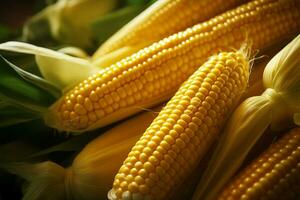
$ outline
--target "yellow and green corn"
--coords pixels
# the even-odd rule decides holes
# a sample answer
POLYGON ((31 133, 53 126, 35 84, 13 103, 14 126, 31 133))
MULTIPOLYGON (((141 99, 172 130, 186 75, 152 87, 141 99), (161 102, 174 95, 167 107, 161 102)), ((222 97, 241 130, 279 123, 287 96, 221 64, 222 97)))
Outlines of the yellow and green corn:
POLYGON ((300 2, 296 0, 254 0, 249 3, 230 11, 224 13, 206 22, 194 26, 182 32, 175 34, 149 46, 111 66, 106 68, 102 71, 93 75, 73 88, 51 107, 45 118, 47 124, 60 130, 73 131, 81 132, 101 127, 129 116, 151 106, 155 105, 168 99, 173 95, 182 83, 200 66, 205 62, 209 56, 219 52, 221 50, 226 50, 234 48, 239 48, 244 41, 252 42, 252 49, 262 49, 267 47, 271 44, 288 36, 300 30, 300 2))

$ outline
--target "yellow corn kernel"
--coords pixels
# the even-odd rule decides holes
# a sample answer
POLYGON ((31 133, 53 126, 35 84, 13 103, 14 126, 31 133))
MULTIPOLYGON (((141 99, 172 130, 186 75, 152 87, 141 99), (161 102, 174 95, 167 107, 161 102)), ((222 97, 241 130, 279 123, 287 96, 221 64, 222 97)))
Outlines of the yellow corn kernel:
MULTIPOLYGON (((300 3, 296 0, 255 0, 249 3, 214 18, 206 22, 187 29, 186 31, 180 32, 151 45, 94 75, 79 84, 66 94, 57 102, 51 107, 45 118, 47 124, 60 130, 73 131, 81 132, 101 127, 124 118, 168 99, 174 94, 179 87, 210 55, 217 53, 221 50, 225 50, 235 48, 239 48, 246 38, 253 43, 252 48, 257 49, 262 49, 279 40, 298 31, 300 27, 300 20, 298 20, 300 11, 300 3), (91 99, 92 103, 92 109, 84 106, 83 103, 86 99, 91 99), (89 120, 88 114, 95 111, 97 118, 95 121, 89 120)), ((215 88, 217 94, 219 88, 215 88)))
POLYGON ((250 200, 263 199, 267 200, 276 199, 297 199, 300 195, 299 184, 300 186, 300 128, 291 131, 285 135, 278 141, 270 146, 267 150, 248 166, 237 175, 223 190, 218 198, 220 200, 233 200, 237 199, 242 200, 250 200))
MULTIPOLYGON (((248 0, 228 0, 225 2, 222 0, 209 1, 211 0, 165 0, 161 1, 157 1, 150 7, 121 29, 100 47, 93 56, 94 60, 108 53, 131 46, 139 46, 140 49, 152 43, 170 35, 176 33, 196 24, 206 20, 216 15, 234 7, 247 1, 248 0), (139 45, 143 43, 143 46, 139 45)), ((124 55, 124 51, 121 53, 124 55)))
POLYGON ((174 190, 192 171, 196 166, 218 134, 231 110, 232 110, 246 88, 249 74, 249 64, 245 54, 241 52, 224 52, 213 56, 194 73, 180 88, 175 95, 162 110, 132 149, 115 178, 113 188, 109 194, 109 199, 132 199, 136 200, 145 199, 166 199, 174 190), (219 94, 214 90, 220 90, 219 94), (175 171, 172 174, 170 168, 175 171), (129 169, 124 172, 124 168, 129 169))
POLYGON ((300 97, 299 94, 300 83, 299 79, 300 75, 300 56, 300 34, 271 59, 265 68, 263 74, 263 84, 265 89, 261 95, 248 98, 239 105, 229 119, 209 161, 208 166, 197 186, 193 196, 194 200, 207 200, 214 199, 219 192, 239 168, 252 148, 268 127, 272 130, 283 130, 293 123, 300 125, 299 116, 300 110, 299 102, 300 97))

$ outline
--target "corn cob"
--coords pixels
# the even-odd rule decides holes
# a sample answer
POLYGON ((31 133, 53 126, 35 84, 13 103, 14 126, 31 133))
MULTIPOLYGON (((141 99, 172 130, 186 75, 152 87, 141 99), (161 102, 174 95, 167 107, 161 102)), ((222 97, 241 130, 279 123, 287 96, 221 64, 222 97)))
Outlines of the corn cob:
POLYGON ((126 156, 132 147, 156 116, 161 107, 153 109, 156 112, 145 112, 125 121, 109 130, 93 140, 88 144, 83 149, 75 158, 71 166, 66 169, 56 163, 49 161, 35 164, 21 163, 0 163, 0 167, 5 169, 12 173, 20 176, 27 180, 29 187, 26 188, 23 200, 39 200, 43 199, 56 200, 63 200, 68 199, 79 200, 86 199, 90 200, 105 199, 113 181, 114 176, 118 170, 126 156))
POLYGON ((262 199, 266 200, 275 199, 297 199, 300 195, 300 147, 300 129, 294 129, 274 144, 245 169, 231 182, 226 186, 221 194, 218 198, 220 200, 230 199, 232 200, 236 199, 249 200, 262 199))
POLYGON ((249 73, 249 65, 245 54, 241 52, 223 52, 215 56, 213 56, 192 75, 180 88, 175 95, 162 110, 149 127, 144 134, 132 149, 115 178, 113 188, 109 194, 109 199, 132 199, 136 200, 143 199, 166 199, 177 185, 193 170, 216 136, 222 126, 227 115, 237 102, 247 85, 249 73))
MULTIPOLYGON (((247 1, 248 0, 228 0, 225 2, 222 0, 216 0, 212 2, 209 0, 159 0, 115 34, 100 47, 93 56, 94 60, 106 54, 127 46, 138 46, 141 48, 147 46, 153 42, 158 41, 163 38, 183 30, 191 26, 201 22, 247 1), (139 45, 143 43, 143 46, 139 45)), ((123 55, 126 54, 123 50, 123 55)))
POLYGON ((246 35, 253 44, 253 49, 263 49, 276 41, 296 32, 300 29, 300 2, 296 0, 256 0, 230 11, 229 11, 206 22, 195 26, 164 39, 159 42, 147 47, 119 62, 90 77, 76 86, 51 107, 45 118, 47 124, 60 130, 75 131, 80 132, 104 126, 108 124, 119 120, 150 106, 166 100, 170 98, 184 81, 206 60, 208 56, 216 53, 223 49, 239 48, 245 40, 246 35))
POLYGON ((259 138, 268 127, 272 130, 282 130, 292 123, 300 125, 300 118, 298 118, 300 111, 299 97, 300 79, 300 61, 299 57, 300 49, 300 35, 299 35, 283 49, 273 57, 266 67, 263 74, 263 83, 266 90, 259 96, 251 97, 242 102, 234 112, 228 121, 216 148, 206 170, 201 179, 194 194, 193 200, 206 200, 215 199, 215 197, 241 165, 246 156, 259 138))

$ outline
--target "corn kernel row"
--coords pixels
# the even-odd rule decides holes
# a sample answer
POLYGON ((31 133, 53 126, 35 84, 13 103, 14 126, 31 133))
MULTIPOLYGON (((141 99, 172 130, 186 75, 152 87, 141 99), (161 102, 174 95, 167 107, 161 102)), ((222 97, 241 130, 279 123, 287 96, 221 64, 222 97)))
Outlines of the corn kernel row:
POLYGON ((252 42, 252 49, 262 49, 283 38, 300 30, 300 2, 296 0, 255 0, 251 2, 186 30, 173 35, 149 46, 96 74, 90 77, 76 86, 51 107, 50 111, 45 118, 48 125, 62 130, 73 131, 84 131, 104 126, 138 112, 146 108, 164 101, 170 98, 184 81, 211 55, 223 50, 235 48, 239 48, 247 37, 248 42, 252 42))

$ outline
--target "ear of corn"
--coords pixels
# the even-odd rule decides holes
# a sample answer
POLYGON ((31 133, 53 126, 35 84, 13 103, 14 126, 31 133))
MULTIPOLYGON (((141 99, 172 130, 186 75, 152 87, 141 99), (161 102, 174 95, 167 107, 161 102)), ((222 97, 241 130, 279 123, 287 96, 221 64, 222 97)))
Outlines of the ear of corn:
MULTIPOLYGON (((216 15, 234 7, 246 1, 247 0, 229 0, 225 2, 221 0, 216 0, 212 2, 208 0, 159 0, 134 19, 104 43, 96 52, 93 56, 94 59, 98 58, 106 54, 127 46, 131 47, 138 46, 140 48, 144 47, 165 37, 183 30, 191 26, 206 20, 216 15), (139 45, 143 43, 143 46, 139 45), (164 22, 168 21, 168 23, 164 22)), ((130 55, 126 50, 122 52, 123 57, 130 55)))
POLYGON ((35 164, 19 163, 0 163, 0 168, 3 168, 12 173, 20 176, 28 181, 28 187, 25 188, 24 200, 38 200, 42 199, 59 200, 71 199, 78 200, 87 199, 91 200, 102 199, 106 199, 107 193, 112 186, 113 178, 121 164, 132 147, 156 116, 161 107, 154 108, 154 112, 145 112, 125 121, 109 130, 95 139, 85 146, 83 150, 76 156, 71 166, 66 169, 59 165, 50 161, 35 164))
POLYGON ((214 153, 207 169, 199 184, 193 199, 214 199, 214 197, 240 166, 246 155, 268 126, 271 126, 272 129, 285 128, 283 121, 293 118, 294 115, 300 112, 300 107, 299 103, 300 95, 300 83, 299 79, 300 75, 300 61, 299 57, 300 49, 300 34, 273 58, 267 65, 264 71, 263 78, 265 89, 261 96, 257 96, 246 99, 235 111, 229 120, 227 124, 217 147, 214 153))
POLYGON ((45 116, 45 120, 48 125, 56 128, 62 130, 81 132, 104 126, 108 124, 119 120, 142 110, 142 108, 149 107, 168 99, 173 95, 180 85, 183 82, 205 61, 209 55, 219 52, 220 49, 239 48, 244 41, 246 36, 253 44, 253 49, 262 49, 279 40, 299 30, 300 26, 300 20, 296 20, 300 15, 300 5, 299 1, 293 0, 256 0, 214 18, 208 21, 173 35, 145 48, 121 61, 88 78, 66 94, 50 108, 48 113, 45 116))
POLYGON ((51 35, 54 39, 65 44, 73 45, 81 47, 89 47, 93 44, 90 25, 97 19, 112 10, 116 8, 118 4, 118 0, 59 0, 54 4, 47 7, 32 18, 28 22, 24 27, 23 32, 23 38, 28 41, 39 41, 44 34, 41 30, 41 24, 47 23, 49 27, 43 27, 44 29, 48 28, 51 35))
POLYGON ((263 199, 267 200, 274 199, 283 199, 287 200, 297 199, 300 195, 299 184, 300 186, 300 129, 295 129, 283 136, 279 141, 272 145, 261 155, 245 169, 239 173, 239 175, 225 187, 218 199, 220 200, 239 199, 249 199, 247 200, 263 199))
POLYGON ((227 53, 223 52, 215 56, 213 56, 194 73, 180 88, 175 95, 162 110, 130 152, 127 157, 115 178, 113 188, 109 194, 110 199, 138 200, 147 199, 166 199, 183 180, 191 173, 216 137, 228 115, 235 105, 243 92, 246 88, 249 74, 249 64, 245 54, 241 52, 233 52, 227 53))
POLYGON ((155 118, 161 109, 161 107, 157 107, 129 119, 114 127, 88 144, 75 158, 72 165, 68 170, 73 174, 70 178, 71 186, 70 190, 74 199, 106 199, 107 193, 112 186, 113 178, 132 147, 155 118), (76 198, 76 193, 82 198, 76 198))

